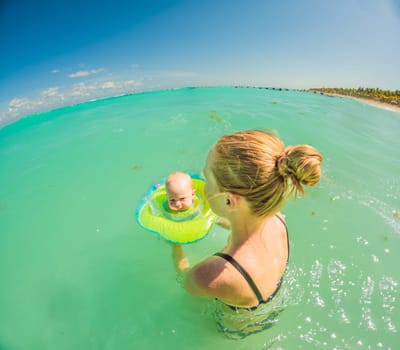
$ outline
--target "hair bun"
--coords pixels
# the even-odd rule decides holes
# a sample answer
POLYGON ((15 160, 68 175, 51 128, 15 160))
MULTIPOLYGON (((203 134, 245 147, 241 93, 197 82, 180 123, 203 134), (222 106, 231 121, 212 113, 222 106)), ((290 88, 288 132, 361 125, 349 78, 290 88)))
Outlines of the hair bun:
POLYGON ((283 152, 281 156, 277 158, 276 163, 277 170, 280 176, 281 175, 282 177, 286 177, 290 175, 289 166, 289 158, 287 153, 285 152, 283 152))
POLYGON ((321 166, 322 158, 318 151, 314 147, 307 145, 297 145, 295 146, 288 146, 284 151, 282 155, 277 159, 276 164, 278 173, 285 179, 290 179, 290 183, 294 186, 295 192, 304 193, 302 185, 307 186, 312 186, 319 182, 321 175, 321 166))

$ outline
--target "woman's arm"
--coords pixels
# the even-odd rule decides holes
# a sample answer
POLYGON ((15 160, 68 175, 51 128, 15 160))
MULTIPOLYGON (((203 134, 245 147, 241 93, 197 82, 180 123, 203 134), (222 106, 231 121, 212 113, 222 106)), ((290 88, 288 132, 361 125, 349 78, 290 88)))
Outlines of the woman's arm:
POLYGON ((172 245, 172 252, 174 265, 177 272, 182 272, 190 268, 189 260, 186 256, 184 251, 182 245, 179 245, 176 244, 172 245))

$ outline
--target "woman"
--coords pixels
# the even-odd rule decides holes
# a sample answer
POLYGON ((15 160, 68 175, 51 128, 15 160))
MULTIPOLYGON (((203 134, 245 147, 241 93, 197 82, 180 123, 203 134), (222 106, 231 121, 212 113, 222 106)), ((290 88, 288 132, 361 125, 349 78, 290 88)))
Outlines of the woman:
MULTIPOLYGON (((280 211, 289 197, 304 194, 303 185, 312 186, 318 183, 321 176, 321 167, 322 157, 316 149, 308 145, 289 146, 285 148, 281 140, 268 132, 256 130, 248 130, 222 136, 209 152, 204 171, 205 179, 205 195, 211 207, 216 214, 229 220, 231 227, 231 233, 227 245, 214 255, 191 268, 182 247, 178 245, 173 246, 174 263, 178 272, 184 272, 184 285, 188 292, 196 296, 204 296, 217 299, 229 309, 239 312, 255 311, 270 303, 280 288, 289 257, 289 240, 286 224, 280 211)), ((241 322, 239 331, 245 335, 246 326, 241 322)))

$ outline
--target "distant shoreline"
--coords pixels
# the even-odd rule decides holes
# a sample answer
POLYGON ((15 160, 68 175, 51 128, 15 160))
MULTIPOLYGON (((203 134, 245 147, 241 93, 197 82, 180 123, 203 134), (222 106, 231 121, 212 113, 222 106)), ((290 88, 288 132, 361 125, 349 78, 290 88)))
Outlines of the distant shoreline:
POLYGON ((384 90, 377 88, 366 88, 360 87, 357 89, 349 88, 325 87, 315 88, 307 89, 306 91, 317 93, 328 96, 339 97, 346 97, 351 98, 358 101, 362 103, 368 104, 379 108, 396 112, 400 112, 400 90, 384 90))

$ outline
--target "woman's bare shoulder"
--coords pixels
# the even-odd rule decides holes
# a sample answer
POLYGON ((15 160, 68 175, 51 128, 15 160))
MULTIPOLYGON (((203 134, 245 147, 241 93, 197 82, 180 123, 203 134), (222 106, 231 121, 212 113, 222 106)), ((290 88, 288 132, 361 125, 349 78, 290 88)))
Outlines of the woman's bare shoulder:
POLYGON ((192 267, 188 272, 186 279, 186 287, 189 292, 195 295, 200 295, 214 297, 218 297, 219 291, 225 283, 225 279, 226 271, 225 264, 215 257, 213 256, 192 267))

